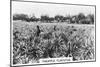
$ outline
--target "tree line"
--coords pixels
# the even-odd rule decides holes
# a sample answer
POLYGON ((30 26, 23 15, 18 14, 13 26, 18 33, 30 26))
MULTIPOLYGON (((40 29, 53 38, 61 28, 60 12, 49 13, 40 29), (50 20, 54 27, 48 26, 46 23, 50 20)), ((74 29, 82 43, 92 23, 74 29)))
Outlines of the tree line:
POLYGON ((14 14, 13 16, 13 20, 20 20, 30 22, 37 22, 50 23, 63 23, 63 22, 71 24, 94 24, 94 14, 89 14, 85 16, 83 13, 80 13, 77 15, 70 16, 72 15, 65 16, 61 15, 55 15, 54 17, 50 17, 47 15, 42 15, 40 16, 42 17, 38 18, 34 15, 30 16, 26 14, 14 14))

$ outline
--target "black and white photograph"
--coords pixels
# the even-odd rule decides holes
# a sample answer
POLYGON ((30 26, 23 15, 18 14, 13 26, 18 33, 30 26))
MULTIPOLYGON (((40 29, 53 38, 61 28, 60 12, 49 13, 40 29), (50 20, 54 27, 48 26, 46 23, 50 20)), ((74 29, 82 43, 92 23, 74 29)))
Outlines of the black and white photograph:
POLYGON ((95 49, 96 50, 95 45, 96 47, 95 38, 95 29, 96 21, 95 16, 96 12, 95 9, 95 5, 86 5, 76 4, 60 3, 46 2, 28 1, 22 1, 12 0, 11 3, 11 48, 10 46, 11 52, 11 59, 10 57, 11 62, 11 66, 16 66, 33 65, 53 64, 66 63, 84 62, 88 62, 95 61, 96 55, 95 49))

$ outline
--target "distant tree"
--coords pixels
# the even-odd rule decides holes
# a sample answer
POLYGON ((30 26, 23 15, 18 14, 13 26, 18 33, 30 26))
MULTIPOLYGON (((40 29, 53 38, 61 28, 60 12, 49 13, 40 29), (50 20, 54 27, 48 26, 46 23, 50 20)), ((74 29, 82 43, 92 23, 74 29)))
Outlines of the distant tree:
POLYGON ((91 23, 89 24, 94 24, 94 14, 89 14, 88 16, 87 14, 87 19, 90 20, 91 23))
POLYGON ((84 19, 79 20, 81 21, 79 22, 82 24, 94 24, 94 15, 92 14, 87 15, 84 19))
POLYGON ((56 15, 55 18, 56 21, 59 22, 63 22, 63 18, 65 18, 61 15, 56 15))
POLYGON ((75 15, 71 17, 71 23, 72 23, 75 24, 73 23, 78 24, 79 23, 79 19, 77 15, 75 15))
POLYGON ((81 21, 80 19, 80 24, 91 24, 91 21, 87 19, 82 19, 81 21))
POLYGON ((48 22, 49 20, 49 16, 47 15, 42 15, 41 17, 41 21, 44 22, 48 22))
POLYGON ((85 15, 83 13, 79 13, 78 16, 78 20, 80 20, 85 19, 85 15))
POLYGON ((20 20, 25 21, 29 21, 29 19, 28 15, 24 14, 14 14, 13 16, 13 20, 20 20))
POLYGON ((49 17, 49 22, 52 23, 53 23, 54 19, 53 17, 49 17))
POLYGON ((63 17, 63 22, 70 23, 71 19, 71 17, 69 16, 65 16, 67 17, 63 17))
POLYGON ((39 19, 35 17, 34 13, 30 18, 29 18, 31 22, 35 22, 39 21, 39 19))

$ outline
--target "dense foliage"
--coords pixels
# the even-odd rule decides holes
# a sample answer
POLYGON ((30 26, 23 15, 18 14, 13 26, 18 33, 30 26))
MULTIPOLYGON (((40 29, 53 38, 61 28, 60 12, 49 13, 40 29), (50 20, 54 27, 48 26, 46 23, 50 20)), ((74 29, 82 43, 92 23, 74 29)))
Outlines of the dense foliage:
POLYGON ((44 23, 42 22, 49 23, 62 23, 63 22, 73 24, 94 24, 94 15, 92 14, 90 14, 86 16, 82 13, 78 13, 80 14, 72 16, 67 16, 57 15, 53 17, 49 17, 48 15, 43 15, 39 18, 36 18, 35 15, 31 16, 29 16, 25 14, 14 14, 13 16, 13 20, 20 20, 30 22, 39 22, 44 23))
POLYGON ((16 24, 14 21, 13 32, 13 64, 23 64, 39 62, 39 59, 44 58, 50 58, 67 57, 72 57, 73 59, 73 61, 80 60, 89 60, 94 59, 94 35, 91 33, 94 33, 94 27, 92 26, 69 26, 65 24, 63 25, 57 25, 49 24, 51 25, 45 24, 41 24, 39 25, 39 29, 37 29, 37 25, 33 23, 34 24, 26 23, 22 22, 24 23, 17 22, 16 24), (38 34, 37 30, 40 30, 39 35, 36 34, 38 34))

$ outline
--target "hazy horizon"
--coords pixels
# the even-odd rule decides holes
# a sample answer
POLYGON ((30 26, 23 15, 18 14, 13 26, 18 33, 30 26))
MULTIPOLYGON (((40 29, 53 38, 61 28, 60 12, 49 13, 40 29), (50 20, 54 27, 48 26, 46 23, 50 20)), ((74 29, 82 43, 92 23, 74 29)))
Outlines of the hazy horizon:
POLYGON ((70 5, 59 4, 55 4, 41 3, 36 3, 24 2, 20 2, 12 1, 12 14, 17 14, 15 13, 20 14, 21 14, 21 13, 30 15, 34 14, 36 17, 40 17, 42 15, 47 15, 51 17, 55 16, 56 15, 64 15, 62 16, 71 15, 76 15, 80 13, 84 13, 86 15, 91 14, 95 14, 95 7, 91 6, 84 6, 70 5))

